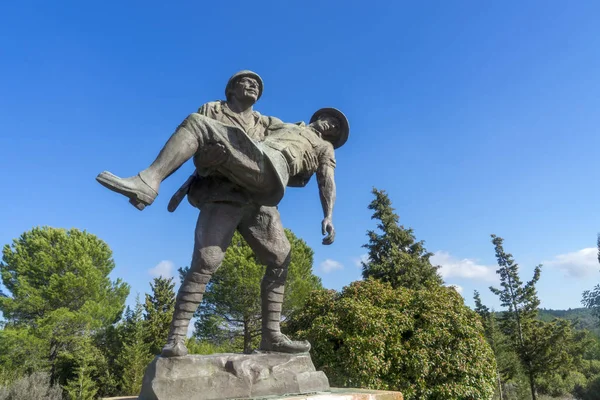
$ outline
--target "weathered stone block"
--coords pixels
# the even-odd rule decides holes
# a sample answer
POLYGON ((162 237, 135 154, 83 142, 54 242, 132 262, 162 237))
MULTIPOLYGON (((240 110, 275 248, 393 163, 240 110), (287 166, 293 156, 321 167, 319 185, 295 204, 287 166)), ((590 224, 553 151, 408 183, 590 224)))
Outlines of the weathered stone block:
MULTIPOLYGON (((343 389, 337 388, 331 388, 330 392, 326 392, 310 394, 290 396, 281 397, 275 396, 267 398, 270 400, 403 400, 403 396, 401 392, 393 391, 386 391, 363 389, 359 389, 347 388, 343 389)), ((106 398, 102 400, 129 400, 138 399, 138 397, 122 397, 106 398)), ((268 400, 264 398, 263 397, 262 400, 268 400)))
POLYGON ((192 355, 168 358, 156 357, 146 370, 139 400, 211 400, 248 398, 270 396, 295 395, 330 391, 329 382, 324 373, 316 370, 309 354, 259 353, 246 355, 237 354, 192 355))

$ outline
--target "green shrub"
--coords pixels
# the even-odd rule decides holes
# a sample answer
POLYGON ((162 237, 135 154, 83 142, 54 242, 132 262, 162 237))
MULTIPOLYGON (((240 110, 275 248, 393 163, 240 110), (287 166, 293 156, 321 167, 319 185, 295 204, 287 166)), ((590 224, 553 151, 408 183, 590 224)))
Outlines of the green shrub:
POLYGON ((0 400, 62 400, 63 391, 61 387, 57 385, 51 385, 50 380, 50 374, 43 372, 37 372, 22 378, 16 381, 10 386, 0 388, 0 400))
POLYGON ((340 293, 332 291, 315 292, 303 309, 291 317, 287 329, 295 337, 307 339, 311 342, 313 359, 317 367, 325 372, 333 386, 353 387, 401 391, 407 400, 419 398, 436 399, 490 399, 494 392, 495 376, 495 362, 493 354, 483 335, 483 329, 477 315, 465 305, 461 296, 453 289, 439 286, 429 289, 413 290, 402 288, 392 289, 391 285, 373 280, 353 282, 340 293))
POLYGON ((223 344, 217 345, 205 340, 201 340, 191 337, 193 338, 188 338, 186 345, 188 349, 189 354, 197 354, 206 355, 218 353, 225 353, 240 352, 243 347, 243 343, 239 340, 234 342, 230 344, 223 344))
POLYGON ((554 397, 558 397, 570 394, 578 386, 585 386, 587 382, 586 377, 580 372, 576 371, 572 371, 565 375, 556 373, 544 376, 537 380, 537 386, 539 394, 546 394, 554 397))

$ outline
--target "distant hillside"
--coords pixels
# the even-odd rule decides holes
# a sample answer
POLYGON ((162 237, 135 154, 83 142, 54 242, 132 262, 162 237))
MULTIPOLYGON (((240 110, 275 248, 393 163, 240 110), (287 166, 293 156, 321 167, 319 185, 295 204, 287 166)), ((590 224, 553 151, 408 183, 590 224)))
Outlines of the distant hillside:
MULTIPOLYGON (((585 329, 591 331, 600 338, 600 329, 599 320, 593 316, 590 309, 584 308, 574 308, 576 309, 561 310, 539 309, 538 316, 539 319, 546 322, 550 322, 555 318, 559 318, 577 322, 575 326, 576 328, 581 330, 585 329)), ((502 311, 496 313, 501 315, 502 311)))
POLYGON ((560 310, 540 309, 539 311, 538 318, 543 321, 550 321, 555 318, 568 319, 566 320, 577 321, 576 329, 586 329, 592 331, 600 336, 600 327, 598 324, 598 319, 592 315, 591 310, 587 308, 574 308, 576 309, 560 310))

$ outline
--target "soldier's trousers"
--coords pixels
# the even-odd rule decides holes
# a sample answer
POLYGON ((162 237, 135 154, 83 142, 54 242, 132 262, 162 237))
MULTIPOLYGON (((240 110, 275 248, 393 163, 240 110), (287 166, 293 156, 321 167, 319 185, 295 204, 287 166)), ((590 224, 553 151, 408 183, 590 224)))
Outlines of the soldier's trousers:
POLYGON ((286 276, 291 254, 291 248, 284 231, 278 210, 274 207, 251 205, 245 206, 229 203, 207 203, 202 205, 196 228, 194 248, 190 269, 178 292, 169 340, 185 338, 190 320, 201 302, 206 285, 223 260, 225 252, 231 241, 235 230, 239 231, 253 250, 259 262, 268 266, 261 283, 262 317, 262 336, 280 333, 280 322, 286 276))

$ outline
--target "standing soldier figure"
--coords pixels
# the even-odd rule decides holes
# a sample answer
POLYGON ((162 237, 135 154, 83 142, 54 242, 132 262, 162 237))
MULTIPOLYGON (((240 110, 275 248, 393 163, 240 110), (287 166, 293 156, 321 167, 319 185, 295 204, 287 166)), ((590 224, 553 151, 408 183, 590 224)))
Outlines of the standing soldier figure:
POLYGON ((178 292, 167 343, 160 354, 164 357, 182 356, 187 354, 185 341, 190 320, 200 304, 208 281, 220 265, 235 230, 239 231, 254 251, 258 260, 267 266, 261 285, 262 315, 262 331, 261 350, 294 353, 308 352, 311 345, 306 341, 293 341, 279 331, 285 283, 291 250, 276 206, 282 198, 287 185, 304 185, 313 173, 317 173, 324 218, 322 225, 324 244, 331 244, 335 236, 332 217, 335 189, 333 174, 335 163, 333 149, 342 145, 348 137, 348 121, 342 113, 334 109, 323 109, 314 114, 309 126, 285 124, 277 118, 262 116, 251 108, 262 95, 263 80, 253 71, 240 71, 231 77, 226 87, 226 101, 209 102, 185 119, 169 139, 153 163, 137 175, 129 178, 120 178, 106 171, 98 175, 97 180, 104 186, 129 198, 131 203, 140 210, 151 204, 158 194, 160 183, 192 157, 197 170, 172 199, 168 210, 173 211, 186 193, 190 203, 201 210, 196 227, 194 249, 190 268, 178 292))

